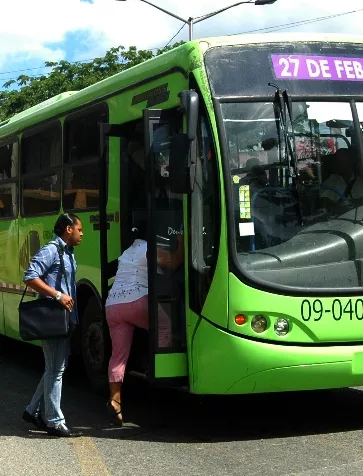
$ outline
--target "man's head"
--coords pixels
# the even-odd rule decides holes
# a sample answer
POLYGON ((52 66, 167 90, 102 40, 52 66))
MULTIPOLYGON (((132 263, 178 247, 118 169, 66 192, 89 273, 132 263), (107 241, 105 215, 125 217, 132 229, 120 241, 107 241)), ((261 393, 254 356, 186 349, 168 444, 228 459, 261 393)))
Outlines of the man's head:
POLYGON ((58 217, 54 227, 54 233, 62 239, 66 243, 68 247, 79 245, 81 241, 83 236, 82 225, 81 221, 78 216, 70 213, 64 213, 58 217))
POLYGON ((256 157, 250 157, 246 162, 245 167, 247 170, 251 170, 254 167, 259 165, 260 163, 259 159, 256 157))

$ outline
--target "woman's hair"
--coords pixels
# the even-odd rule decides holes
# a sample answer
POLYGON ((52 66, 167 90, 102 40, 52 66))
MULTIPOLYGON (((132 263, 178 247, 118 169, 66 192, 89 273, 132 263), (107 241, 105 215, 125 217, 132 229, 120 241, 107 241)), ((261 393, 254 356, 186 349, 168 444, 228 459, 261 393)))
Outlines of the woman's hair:
POLYGON ((136 239, 139 239, 146 240, 147 236, 146 222, 139 222, 137 223, 135 223, 131 230, 134 241, 136 239))
POLYGON ((67 227, 68 226, 69 226, 73 227, 80 219, 78 216, 71 213, 65 213, 61 215, 60 215, 57 220, 54 227, 54 232, 57 236, 61 237, 64 233, 67 227))

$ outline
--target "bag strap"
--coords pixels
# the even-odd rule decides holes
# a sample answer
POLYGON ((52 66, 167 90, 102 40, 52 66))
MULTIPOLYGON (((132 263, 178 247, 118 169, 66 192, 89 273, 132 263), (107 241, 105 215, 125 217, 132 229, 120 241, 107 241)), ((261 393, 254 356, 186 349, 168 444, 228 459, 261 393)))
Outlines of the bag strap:
POLYGON ((62 273, 64 277, 66 284, 67 290, 69 295, 71 295, 66 274, 65 272, 65 268, 63 254, 64 256, 64 250, 58 243, 54 242, 49 242, 49 244, 53 244, 56 246, 60 260, 61 264, 62 273))
MULTIPOLYGON (((64 258, 63 259, 64 252, 63 248, 61 248, 57 242, 52 241, 47 244, 53 244, 56 246, 60 260, 61 264, 62 275, 63 275, 65 280, 68 293, 71 296, 67 278, 65 271, 64 258)), ((21 298, 20 303, 21 304, 24 298, 28 286, 26 285, 21 298)))
POLYGON ((27 285, 26 285, 21 298, 19 305, 21 304, 24 298, 26 291, 28 287, 27 285))

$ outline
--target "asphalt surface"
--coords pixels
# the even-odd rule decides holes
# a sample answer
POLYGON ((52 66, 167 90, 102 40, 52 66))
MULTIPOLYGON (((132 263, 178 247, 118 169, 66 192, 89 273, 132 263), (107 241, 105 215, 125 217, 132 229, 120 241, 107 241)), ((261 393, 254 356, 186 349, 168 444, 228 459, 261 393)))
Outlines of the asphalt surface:
POLYGON ((257 395, 251 396, 197 398, 176 390, 152 390, 143 382, 130 378, 125 382, 124 401, 125 426, 120 429, 110 425, 105 406, 106 396, 94 394, 88 384, 77 361, 72 362, 64 380, 62 408, 69 426, 84 430, 84 436, 76 439, 56 439, 36 430, 21 420, 21 415, 37 384, 42 372, 43 362, 41 350, 8 340, 5 351, 0 356, 0 395, 1 399, 0 426, 0 476, 65 475, 69 476, 158 475, 228 476, 233 475, 264 476, 338 476, 363 475, 363 388, 328 391, 257 395))

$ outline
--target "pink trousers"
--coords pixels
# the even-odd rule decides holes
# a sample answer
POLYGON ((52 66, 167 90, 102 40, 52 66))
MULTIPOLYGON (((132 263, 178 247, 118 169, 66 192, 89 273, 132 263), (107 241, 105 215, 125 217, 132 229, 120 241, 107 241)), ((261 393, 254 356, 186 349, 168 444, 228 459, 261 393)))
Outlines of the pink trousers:
MULTIPOLYGON (((148 296, 145 296, 133 302, 112 305, 106 307, 106 319, 109 327, 112 344, 112 355, 109 362, 108 372, 109 382, 123 382, 125 371, 131 348, 134 330, 135 326, 141 328, 148 330, 149 326, 148 311, 148 296)), ((170 347, 171 343, 171 322, 169 317, 159 304, 158 313, 158 347, 170 347)))

